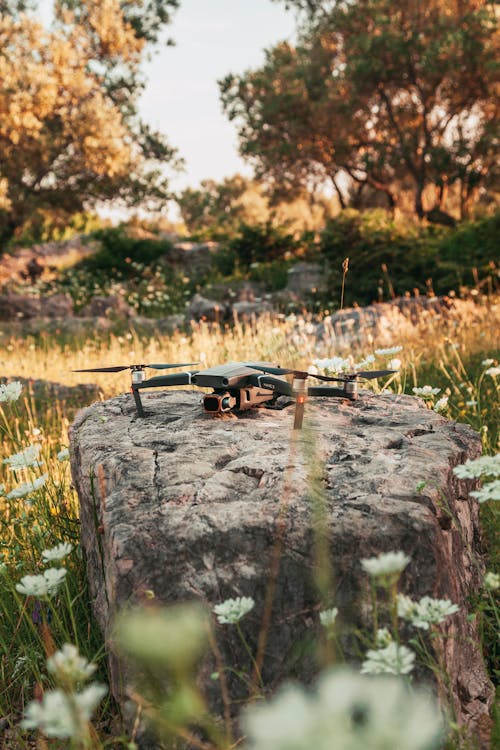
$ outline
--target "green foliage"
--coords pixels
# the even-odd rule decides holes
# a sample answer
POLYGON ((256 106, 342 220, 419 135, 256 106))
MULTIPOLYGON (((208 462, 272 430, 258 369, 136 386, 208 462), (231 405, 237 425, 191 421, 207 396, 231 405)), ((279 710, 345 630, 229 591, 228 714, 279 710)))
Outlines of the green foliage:
POLYGON ((464 224, 457 229, 425 227, 409 224, 396 224, 389 214, 381 210, 359 212, 349 208, 329 222, 321 236, 321 252, 327 263, 329 274, 329 293, 331 301, 339 301, 342 281, 342 260, 349 257, 349 269, 346 281, 345 300, 348 305, 353 303, 366 304, 417 290, 424 293, 430 290, 443 295, 464 285, 472 286, 493 273, 494 269, 491 265, 498 257, 495 234, 498 230, 500 215, 464 224), (475 277, 474 266, 478 269, 479 276, 475 277))
POLYGON ((126 277, 133 276, 136 272, 132 263, 152 264, 161 257, 167 255, 173 245, 167 240, 145 239, 139 239, 129 236, 124 225, 114 228, 109 228, 96 231, 92 236, 101 243, 101 249, 96 253, 80 262, 77 267, 89 271, 120 272, 126 277))
MULTIPOLYGON (((252 159, 259 173, 278 186, 292 191, 318 177, 331 181, 342 203, 360 196, 360 191, 375 190, 393 207, 401 200, 401 186, 411 192, 414 210, 420 218, 432 214, 432 207, 464 216, 468 206, 478 199, 478 186, 493 186, 497 172, 494 97, 499 74, 495 59, 496 15, 492 4, 485 0, 471 4, 449 4, 428 0, 423 13, 420 3, 402 3, 395 0, 353 0, 349 2, 312 1, 300 18, 296 44, 282 42, 267 51, 264 66, 238 75, 230 74, 220 82, 221 98, 228 117, 237 123, 241 154, 252 159), (343 195, 336 177, 349 175, 351 195, 343 195), (450 186, 455 190, 454 206, 451 202, 450 186)), ((304 0, 290 0, 289 4, 304 9, 304 0)))
POLYGON ((237 235, 228 244, 228 248, 235 253, 239 264, 242 269, 249 269, 252 264, 271 261, 284 260, 293 256, 301 248, 301 243, 291 234, 281 227, 274 227, 271 222, 259 225, 241 224, 237 235))

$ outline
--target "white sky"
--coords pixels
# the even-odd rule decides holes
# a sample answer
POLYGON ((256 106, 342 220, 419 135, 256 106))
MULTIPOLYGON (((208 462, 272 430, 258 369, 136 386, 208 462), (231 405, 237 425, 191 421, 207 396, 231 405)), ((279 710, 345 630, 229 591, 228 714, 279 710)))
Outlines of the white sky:
POLYGON ((160 50, 151 63, 145 67, 148 83, 140 102, 140 112, 148 123, 167 135, 171 144, 177 148, 186 162, 186 172, 171 184, 177 189, 197 185, 202 178, 220 179, 239 171, 249 173, 237 153, 236 128, 222 112, 216 81, 229 73, 239 73, 263 63, 264 49, 283 39, 293 37, 294 15, 284 10, 284 5, 266 0, 182 0, 169 31, 177 46, 160 50))
MULTIPOLYGON (((239 172, 250 174, 250 170, 238 156, 235 126, 223 115, 216 81, 229 73, 240 73, 264 63, 264 49, 284 39, 293 38, 294 14, 284 10, 284 4, 265 0, 180 0, 180 8, 174 13, 173 22, 165 31, 176 42, 174 47, 157 47, 153 59, 143 67, 148 84, 138 106, 143 120, 166 135, 171 145, 176 147, 185 161, 185 172, 172 179, 171 188, 179 191, 187 186, 197 186, 203 178, 219 179, 239 172)), ((52 0, 39 0, 38 8, 43 20, 48 23, 51 17, 52 0)))

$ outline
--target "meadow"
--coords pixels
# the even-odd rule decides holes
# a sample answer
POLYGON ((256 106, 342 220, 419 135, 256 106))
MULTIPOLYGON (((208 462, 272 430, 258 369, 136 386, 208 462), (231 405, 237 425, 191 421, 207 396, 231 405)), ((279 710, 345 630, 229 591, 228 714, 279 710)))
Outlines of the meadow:
MULTIPOLYGON (((199 362, 206 367, 230 360, 263 360, 306 369, 317 359, 339 357, 370 361, 399 370, 385 382, 373 381, 369 387, 420 395, 445 417, 467 423, 482 436, 483 453, 494 457, 499 452, 500 298, 475 294, 444 315, 424 312, 416 323, 399 316, 388 327, 349 343, 331 336, 319 341, 315 332, 321 319, 328 332, 329 316, 276 315, 223 327, 200 322, 171 335, 144 336, 128 328, 76 340, 61 335, 5 337, 1 340, 0 371, 9 383, 22 379, 23 387, 18 394, 12 385, 0 390, 1 492, 0 703, 3 748, 134 748, 134 732, 126 732, 111 698, 100 685, 106 684, 106 647, 90 612, 83 559, 79 545, 78 501, 71 483, 67 430, 77 408, 86 404, 37 394, 29 380, 39 379, 76 387, 81 382, 96 383, 103 400, 129 389, 129 373, 81 375, 72 370, 133 362, 199 362)), ((245 742, 228 720, 194 720, 203 713, 191 679, 185 684, 176 685, 168 697, 136 698, 141 711, 155 720, 167 748, 195 747, 210 748, 250 747, 259 750, 313 747, 305 733, 292 745, 270 731, 286 713, 287 693, 267 705, 270 713, 247 723, 245 742)), ((483 589, 474 593, 470 616, 478 619, 484 657, 494 683, 500 674, 498 634, 498 592, 500 588, 500 562, 498 538, 498 482, 497 463, 482 473, 490 490, 480 497, 483 538, 487 573, 483 589)), ((418 690, 403 734, 378 746, 372 736, 372 748, 475 747, 450 720, 444 733, 429 714, 429 734, 420 736, 417 729, 420 708, 418 690)), ((152 659, 136 646, 152 626, 157 633, 185 633, 185 612, 176 624, 166 616, 157 623, 145 622, 139 615, 122 634, 123 649, 132 658, 152 659)), ((215 613, 219 624, 237 627, 253 603, 232 601, 215 613)), ((339 747, 366 748, 367 734, 347 732, 340 715, 335 726, 326 723, 323 730, 339 731, 339 747)), ((382 576, 393 592, 405 562, 397 559, 382 576)), ((296 694, 297 709, 305 715, 315 701, 310 695, 296 694)), ((322 613, 328 638, 335 639, 335 612, 322 613)), ((398 680, 409 684, 413 665, 399 663, 398 680)), ((202 639, 194 612, 191 619, 194 653, 202 639)), ((374 726, 382 725, 383 708, 373 704, 374 726)), ((364 691, 358 675, 349 673, 353 691, 364 691)), ((343 691, 342 676, 332 677, 331 690, 343 691)), ((168 654, 153 657, 172 670, 168 654)), ((322 714, 315 707, 313 714, 321 731, 322 714)), ((326 747, 318 734, 315 747, 326 747)), ((328 676, 317 690, 327 690, 328 676)), ((498 728, 494 728, 493 743, 499 739, 498 728)), ((265 686, 259 686, 259 700, 265 693, 265 686)), ((232 708, 230 697, 225 695, 226 706, 232 708)))

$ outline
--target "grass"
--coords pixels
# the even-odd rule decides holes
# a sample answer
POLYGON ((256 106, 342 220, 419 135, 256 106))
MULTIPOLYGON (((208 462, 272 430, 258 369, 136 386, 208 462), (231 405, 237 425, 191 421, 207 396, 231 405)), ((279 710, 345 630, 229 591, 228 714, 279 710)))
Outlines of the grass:
MULTIPOLYGON (((199 362, 206 367, 230 360, 265 360, 307 369, 315 358, 351 355, 356 362, 384 347, 401 346, 399 373, 389 380, 389 389, 410 394, 414 386, 433 385, 448 397, 447 416, 469 424, 481 434, 484 453, 495 454, 499 449, 499 379, 485 372, 498 364, 500 345, 500 299, 485 298, 460 301, 446 314, 423 313, 415 324, 398 315, 378 332, 362 326, 362 339, 350 345, 337 336, 328 315, 322 322, 327 337, 321 342, 315 336, 317 321, 309 317, 264 317, 255 322, 224 329, 202 323, 194 324, 189 332, 144 337, 133 330, 78 340, 45 336, 12 338, 1 342, 0 370, 6 378, 42 379, 74 387, 83 381, 99 383, 102 399, 129 390, 129 373, 76 375, 74 369, 139 362, 199 362)), ((106 682, 104 645, 91 615, 87 595, 84 566, 78 542, 79 534, 77 499, 72 488, 68 462, 56 454, 67 446, 67 428, 74 415, 75 404, 40 396, 28 385, 17 402, 0 404, 0 440, 2 457, 10 456, 33 444, 40 444, 42 467, 13 471, 5 464, 0 465, 0 482, 6 486, 0 501, 1 523, 0 553, 2 584, 0 599, 0 713, 7 727, 4 748, 30 748, 28 736, 17 728, 22 713, 29 700, 55 684, 45 667, 46 657, 66 642, 77 644, 82 655, 98 664, 98 679, 106 682), (47 567, 42 552, 66 541, 74 547, 64 562, 50 565, 68 570, 59 592, 36 605, 17 591, 15 586, 24 575, 42 572, 47 567), (10 501, 5 495, 14 487, 42 473, 48 474, 45 485, 25 498, 10 501)), ((499 649, 496 635, 498 612, 493 590, 488 599, 479 597, 475 605, 481 621, 482 645, 493 678, 499 679, 499 649)), ((80 747, 128 747, 110 699, 102 705, 96 721, 100 738, 91 733, 80 747)), ((498 516, 493 502, 480 506, 489 570, 499 572, 498 516)), ((39 748, 67 747, 58 740, 45 739, 39 748)), ((374 366, 386 367, 389 356, 376 355, 374 366)), ((375 381, 371 387, 383 387, 375 381)))

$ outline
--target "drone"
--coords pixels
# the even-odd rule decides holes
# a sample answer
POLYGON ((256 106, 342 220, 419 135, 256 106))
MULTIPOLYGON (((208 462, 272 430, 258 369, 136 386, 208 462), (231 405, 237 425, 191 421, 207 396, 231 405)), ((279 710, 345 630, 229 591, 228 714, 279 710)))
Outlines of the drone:
POLYGON ((77 370, 73 372, 118 372, 131 369, 131 390, 139 418, 147 416, 139 392, 148 388, 190 385, 212 389, 212 393, 204 393, 202 401, 204 412, 213 415, 219 415, 230 412, 240 412, 259 407, 271 409, 282 409, 295 402, 294 430, 302 427, 305 403, 308 397, 332 397, 355 401, 358 397, 358 383, 392 374, 396 370, 358 371, 331 376, 310 373, 306 371, 285 368, 265 362, 232 362, 203 370, 193 370, 150 377, 146 377, 146 369, 169 369, 193 366, 197 363, 123 365, 77 370), (321 385, 308 385, 309 377, 321 381, 342 383, 341 387, 321 385), (291 384, 282 377, 290 374, 294 378, 291 384), (282 396, 290 398, 283 403, 277 400, 282 396))

